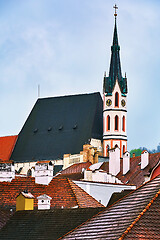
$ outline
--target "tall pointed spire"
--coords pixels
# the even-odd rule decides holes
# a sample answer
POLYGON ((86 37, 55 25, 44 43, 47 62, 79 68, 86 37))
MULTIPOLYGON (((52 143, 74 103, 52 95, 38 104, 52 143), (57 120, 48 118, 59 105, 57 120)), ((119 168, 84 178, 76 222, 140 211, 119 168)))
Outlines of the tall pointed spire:
POLYGON ((120 47, 118 43, 117 23, 117 14, 116 10, 119 8, 115 5, 114 7, 115 9, 115 15, 114 13, 115 18, 115 22, 113 38, 113 43, 111 47, 111 57, 109 73, 109 77, 105 77, 104 80, 104 92, 108 93, 112 93, 114 87, 116 82, 117 79, 122 93, 127 93, 127 79, 122 77, 121 68, 120 57, 119 50, 120 52, 120 47))

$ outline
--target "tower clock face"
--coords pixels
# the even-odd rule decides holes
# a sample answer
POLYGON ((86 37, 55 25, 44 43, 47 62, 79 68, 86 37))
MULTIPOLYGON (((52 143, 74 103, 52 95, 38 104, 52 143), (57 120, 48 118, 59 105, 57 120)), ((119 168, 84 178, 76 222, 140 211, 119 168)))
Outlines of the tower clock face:
POLYGON ((124 99, 121 101, 121 105, 124 107, 126 104, 126 103, 124 99))
POLYGON ((106 104, 108 106, 110 106, 112 103, 111 99, 107 99, 106 104))

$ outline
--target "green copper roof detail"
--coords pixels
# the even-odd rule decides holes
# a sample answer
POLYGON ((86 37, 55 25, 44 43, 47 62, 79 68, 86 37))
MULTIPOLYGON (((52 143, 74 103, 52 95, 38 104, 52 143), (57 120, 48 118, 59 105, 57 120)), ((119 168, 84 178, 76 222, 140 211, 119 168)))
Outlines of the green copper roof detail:
POLYGON ((111 59, 110 64, 109 75, 108 77, 104 76, 104 92, 107 93, 112 93, 114 87, 117 79, 120 89, 121 89, 121 93, 127 94, 127 80, 126 75, 124 79, 122 76, 121 69, 120 57, 119 53, 120 49, 120 47, 118 43, 118 39, 117 28, 116 19, 115 17, 115 22, 113 38, 113 44, 111 47, 111 59))

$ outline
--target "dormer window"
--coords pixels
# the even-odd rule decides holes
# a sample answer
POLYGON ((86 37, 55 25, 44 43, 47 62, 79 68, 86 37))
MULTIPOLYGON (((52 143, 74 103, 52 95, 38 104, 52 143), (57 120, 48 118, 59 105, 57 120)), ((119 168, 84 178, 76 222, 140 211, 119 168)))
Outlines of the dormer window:
POLYGON ((62 124, 59 128, 59 130, 62 130, 63 129, 63 125, 62 124))

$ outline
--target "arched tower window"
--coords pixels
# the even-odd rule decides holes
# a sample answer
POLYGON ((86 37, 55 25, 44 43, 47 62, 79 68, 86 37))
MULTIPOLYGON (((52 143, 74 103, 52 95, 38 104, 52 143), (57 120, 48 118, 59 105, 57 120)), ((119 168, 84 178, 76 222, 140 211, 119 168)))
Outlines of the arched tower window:
POLYGON ((123 145, 123 155, 125 152, 125 145, 123 145))
POLYGON ((123 116, 122 121, 122 131, 125 131, 125 116, 123 116))
POLYGON ((107 145, 106 148, 106 155, 108 158, 109 154, 109 145, 107 145))
POLYGON ((115 130, 118 130, 119 128, 119 118, 116 114, 115 119, 115 130))
POLYGON ((119 107, 119 93, 117 91, 115 94, 115 107, 119 107))
POLYGON ((110 129, 110 116, 108 114, 107 119, 107 131, 111 130, 110 129))

